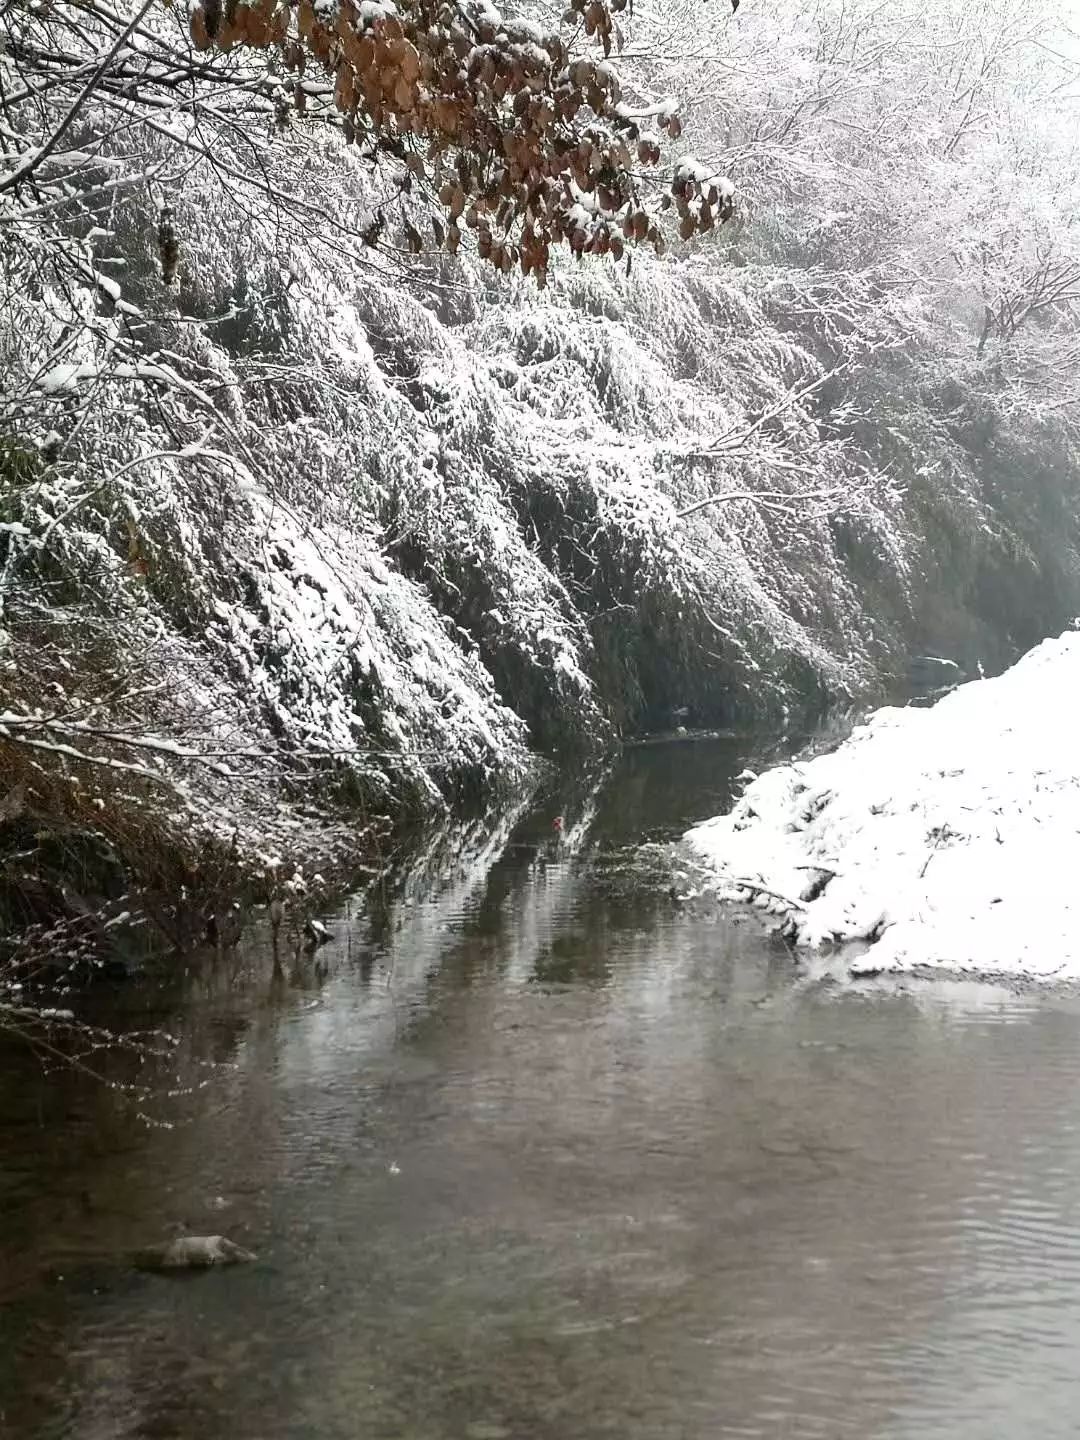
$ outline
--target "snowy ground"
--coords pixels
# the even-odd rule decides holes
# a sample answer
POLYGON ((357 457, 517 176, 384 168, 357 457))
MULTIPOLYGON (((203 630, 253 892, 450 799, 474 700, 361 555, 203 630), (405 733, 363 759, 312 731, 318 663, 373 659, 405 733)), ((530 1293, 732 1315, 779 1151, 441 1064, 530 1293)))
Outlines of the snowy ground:
POLYGON ((731 813, 698 825, 685 837, 714 873, 706 887, 725 898, 749 900, 782 916, 796 944, 809 948, 855 939, 872 942, 850 965, 851 972, 902 971, 925 967, 1045 980, 1080 979, 1080 633, 1070 632, 1041 644, 1002 676, 961 686, 929 709, 880 709, 832 754, 776 768, 753 780, 731 813))

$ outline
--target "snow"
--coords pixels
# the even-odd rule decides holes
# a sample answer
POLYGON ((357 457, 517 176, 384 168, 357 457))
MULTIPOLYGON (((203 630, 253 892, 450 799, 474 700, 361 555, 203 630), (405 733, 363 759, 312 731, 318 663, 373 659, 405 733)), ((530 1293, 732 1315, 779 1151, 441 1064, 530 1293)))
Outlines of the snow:
POLYGON ((362 0, 359 9, 359 18, 362 26, 369 26, 386 17, 397 13, 397 8, 392 0, 362 0))
MULTIPOLYGON (((925 287, 882 286, 876 270, 819 274, 793 242, 773 259, 746 235, 751 265, 728 265, 707 247, 668 263, 639 250, 630 273, 608 262, 553 260, 549 288, 491 279, 468 251, 438 284, 408 278, 374 251, 359 263, 342 235, 365 229, 385 199, 385 181, 352 146, 273 142, 251 130, 255 173, 303 208, 291 229, 259 190, 242 227, 215 166, 196 157, 233 123, 214 108, 197 118, 168 110, 118 131, 112 108, 89 100, 77 133, 88 154, 106 142, 123 157, 108 184, 130 188, 121 210, 94 201, 59 251, 72 285, 38 282, 52 272, 50 222, 38 205, 3 266, 8 302, 0 329, 0 396, 31 459, 40 433, 53 427, 59 452, 31 487, 15 487, 0 539, 10 595, 30 598, 52 622, 53 581, 36 579, 44 553, 135 653, 168 644, 184 701, 144 719, 219 752, 286 755, 289 766, 346 772, 381 809, 458 793, 524 766, 524 748, 565 734, 610 735, 609 685, 632 710, 654 667, 638 661, 669 640, 673 698, 697 683, 748 708, 777 708, 786 674, 811 672, 836 695, 863 683, 872 657, 864 586, 845 563, 849 543, 875 555, 877 616, 907 616, 910 594, 937 557, 900 499, 883 489, 863 500, 856 534, 842 538, 822 509, 806 507, 795 524, 745 500, 678 514, 721 493, 859 490, 863 452, 834 438, 879 397, 866 374, 836 408, 805 387, 858 346, 927 334, 925 287), (164 200, 175 210, 196 308, 182 316, 162 289, 152 239, 164 200), (98 272, 127 257, 122 286, 98 272), (193 164, 176 169, 176 146, 187 147, 193 164), (206 699, 183 715, 190 686, 206 699), (128 325, 141 304, 154 325, 128 325)), ((989 503, 961 451, 946 448, 935 426, 899 423, 891 438, 932 481, 936 507, 984 552, 1015 527, 989 503)), ((811 167, 796 181, 775 155, 782 234, 796 234, 829 207, 860 213, 865 180, 840 182, 846 147, 821 181, 811 167)), ((663 68, 648 83, 690 101, 702 161, 686 155, 679 175, 730 197, 731 182, 714 171, 737 108, 727 95, 704 133, 691 74, 663 68)), ((469 0, 464 10, 504 33, 528 71, 552 69, 530 21, 469 0)), ((938 336, 924 354, 969 387, 970 337, 958 319, 956 353, 938 336)), ((658 142, 677 103, 660 99, 642 109, 618 108, 658 142)), ((475 31, 447 15, 438 36, 468 72, 475 31)), ((574 220, 588 233, 598 224, 599 193, 573 188, 574 220)), ((78 629, 58 617, 72 653, 54 661, 79 678, 78 629)), ((925 230, 900 227, 912 266, 925 262, 925 230)), ((60 165, 37 173, 60 197, 69 175, 60 165)), ((878 617, 882 650, 896 643, 901 621, 878 617)), ((373 24, 395 7, 363 0, 360 23, 373 24)), ((616 66, 598 61, 594 72, 616 93, 616 66)), ((290 843, 277 828, 264 846, 287 857, 290 843)), ((304 91, 328 93, 309 68, 304 91)), ((948 313, 962 313, 950 281, 948 313)))
POLYGON ((121 299, 122 293, 121 286, 114 280, 99 273, 95 273, 95 281, 98 286, 113 302, 117 302, 121 299))
POLYGON ((724 197, 734 196, 734 185, 729 178, 717 173, 715 167, 706 165, 694 156, 689 154, 683 156, 675 167, 674 173, 676 181, 683 182, 690 181, 703 186, 714 185, 724 197))
POLYGON ((929 708, 881 708, 833 753, 771 770, 751 782, 731 812, 693 828, 685 838, 710 868, 707 888, 728 899, 747 899, 781 916, 795 945, 812 949, 848 941, 864 941, 863 952, 849 962, 851 974, 936 969, 1046 981, 1080 978, 1080 750, 1077 745, 1076 703, 1080 696, 1080 633, 1067 632, 1038 646, 1001 677, 962 685, 929 708))
MULTIPOLYGON (((53 366, 36 380, 37 385, 45 394, 52 395, 74 390, 80 381, 97 380, 102 378, 151 380, 182 385, 194 395, 200 395, 196 388, 185 382, 168 366, 156 363, 133 363, 121 362, 106 366, 93 361, 85 361, 78 363, 64 363, 53 366)), ((119 286, 105 277, 95 276, 95 281, 115 299, 121 294, 119 286)), ((208 396, 199 396, 209 404, 208 396)))
POLYGON ((74 389, 78 379, 84 378, 84 372, 92 374, 92 367, 68 363, 54 366, 39 379, 38 384, 45 393, 54 394, 67 390, 74 389))

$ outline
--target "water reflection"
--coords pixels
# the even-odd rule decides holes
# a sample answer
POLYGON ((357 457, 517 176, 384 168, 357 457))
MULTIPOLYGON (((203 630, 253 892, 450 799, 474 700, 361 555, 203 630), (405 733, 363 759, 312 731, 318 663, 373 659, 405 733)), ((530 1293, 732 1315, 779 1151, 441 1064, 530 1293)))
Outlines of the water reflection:
POLYGON ((801 970, 753 924, 673 903, 658 871, 631 862, 637 838, 663 839, 721 804, 746 756, 733 742, 634 752, 602 788, 562 794, 458 845, 331 921, 333 944, 274 973, 264 948, 193 972, 171 992, 122 998, 140 1021, 179 1006, 186 1039, 181 1065, 215 1057, 230 1066, 182 1106, 174 1130, 135 1125, 110 1096, 74 1081, 42 1087, 10 1056, 0 1081, 0 1299, 0 1431, 58 1437, 192 1436, 514 1440, 743 1436, 911 1440, 1072 1435, 1078 1393, 1071 1360, 1080 1337, 1080 1133, 1080 1013, 1073 1002, 968 985, 854 986, 801 970), (179 1219, 253 1246, 259 1264, 176 1282, 136 1273, 124 1258, 179 1219), (551 817, 561 812, 569 842, 552 842, 551 817))

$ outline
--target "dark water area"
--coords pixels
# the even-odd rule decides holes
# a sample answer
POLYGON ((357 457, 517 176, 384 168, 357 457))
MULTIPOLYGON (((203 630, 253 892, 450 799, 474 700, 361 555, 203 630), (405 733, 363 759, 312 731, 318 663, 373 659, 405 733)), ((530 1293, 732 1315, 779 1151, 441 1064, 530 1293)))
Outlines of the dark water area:
POLYGON ((703 1440, 719 1436, 849 1440, 1044 1440, 1080 1430, 1080 1005, 1071 997, 959 983, 851 983, 836 965, 801 966, 750 917, 671 900, 667 840, 726 804, 749 747, 732 739, 632 749, 605 780, 434 847, 392 891, 355 900, 329 920, 332 944, 276 966, 259 935, 231 961, 208 956, 162 984, 136 983, 97 996, 94 1015, 115 1025, 166 1025, 179 1036, 174 1059, 113 1071, 114 1079, 154 1078, 159 1093, 141 1105, 76 1073, 49 1073, 12 1046, 0 1051, 0 1432, 2 1436, 227 1440, 703 1440), (130 1256, 184 1222, 196 1233, 222 1233, 258 1252, 256 1263, 174 1278, 135 1270, 130 1256), (562 841, 550 829, 557 808, 567 817, 562 841))

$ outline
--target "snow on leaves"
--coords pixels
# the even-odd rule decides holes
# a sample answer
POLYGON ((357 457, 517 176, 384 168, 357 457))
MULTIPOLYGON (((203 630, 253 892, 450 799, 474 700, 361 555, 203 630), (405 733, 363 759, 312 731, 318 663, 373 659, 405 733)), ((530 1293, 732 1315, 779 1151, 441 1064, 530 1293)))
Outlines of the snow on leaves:
MULTIPOLYGON (((504 273, 518 268, 545 284, 553 245, 567 244, 575 255, 602 254, 621 260, 628 245, 649 243, 660 252, 665 244, 656 204, 644 198, 638 168, 658 165, 662 154, 659 135, 641 129, 610 63, 576 53, 574 36, 581 31, 611 54, 615 14, 626 0, 575 0, 563 19, 571 38, 502 16, 492 5, 428 0, 337 0, 333 2, 262 0, 256 5, 205 0, 191 11, 191 36, 197 50, 273 49, 281 58, 291 83, 278 94, 279 120, 326 102, 325 90, 308 75, 312 62, 334 82, 330 94, 348 140, 390 152, 404 164, 404 188, 420 190, 444 210, 430 222, 436 247, 455 254, 467 229, 474 232, 479 255, 504 273)), ((733 185, 689 158, 680 161, 665 203, 677 202, 683 239, 730 217, 733 185)), ((651 118, 674 141, 681 131, 674 105, 659 106, 651 118)), ((408 245, 419 254, 426 241, 411 220, 406 227, 408 245)), ((382 223, 377 217, 368 234, 374 244, 381 238, 382 223)))

